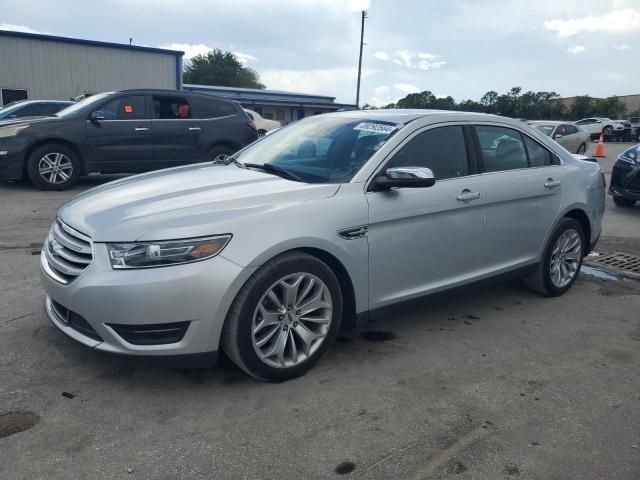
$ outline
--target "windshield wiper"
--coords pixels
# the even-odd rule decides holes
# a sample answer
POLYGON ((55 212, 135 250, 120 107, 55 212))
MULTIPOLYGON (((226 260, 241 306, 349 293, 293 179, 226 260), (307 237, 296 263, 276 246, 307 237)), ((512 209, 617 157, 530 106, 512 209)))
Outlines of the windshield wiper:
POLYGON ((291 172, 276 165, 268 163, 261 164, 249 163, 241 163, 241 165, 250 168, 254 168, 263 170, 269 173, 275 174, 287 179, 297 181, 302 181, 302 178, 291 172))

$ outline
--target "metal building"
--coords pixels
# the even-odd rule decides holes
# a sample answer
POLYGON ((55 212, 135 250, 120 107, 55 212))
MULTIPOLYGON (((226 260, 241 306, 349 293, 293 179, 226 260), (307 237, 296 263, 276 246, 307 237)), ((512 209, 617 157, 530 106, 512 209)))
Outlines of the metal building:
POLYGON ((356 105, 336 103, 335 97, 319 95, 288 92, 273 90, 214 86, 190 84, 184 84, 183 89, 187 91, 224 97, 240 102, 244 107, 255 111, 265 118, 287 122, 294 121, 310 116, 344 109, 349 110, 356 109, 356 105))
POLYGON ((47 99, 66 100, 83 94, 134 88, 182 89, 182 62, 183 52, 163 49, 45 35, 0 30, 0 105, 23 99, 47 99))

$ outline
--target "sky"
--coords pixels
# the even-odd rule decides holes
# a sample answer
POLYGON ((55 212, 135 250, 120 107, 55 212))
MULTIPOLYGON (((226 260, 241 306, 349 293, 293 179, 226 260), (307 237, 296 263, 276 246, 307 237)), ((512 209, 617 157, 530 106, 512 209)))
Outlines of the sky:
POLYGON ((438 96, 452 95, 456 100, 479 99, 488 89, 504 93, 515 85, 527 90, 555 91, 563 96, 588 95, 599 97, 640 93, 640 0, 377 0, 124 0, 74 1, 0 0, 0 29, 18 30, 129 44, 130 36, 134 44, 184 50, 185 59, 213 48, 235 52, 246 65, 256 70, 267 88, 335 96, 339 102, 355 103, 361 12, 366 8, 361 102, 379 106, 396 101, 407 94, 427 90, 438 96))

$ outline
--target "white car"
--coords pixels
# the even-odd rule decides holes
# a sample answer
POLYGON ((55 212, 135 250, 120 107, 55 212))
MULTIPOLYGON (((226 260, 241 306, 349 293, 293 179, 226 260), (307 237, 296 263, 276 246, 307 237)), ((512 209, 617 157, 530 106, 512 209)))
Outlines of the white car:
POLYGON ((283 127, 282 123, 279 121, 266 119, 253 110, 244 109, 247 114, 254 122, 259 135, 264 136, 267 132, 283 127))
POLYGON ((580 127, 566 122, 556 121, 530 121, 529 124, 535 129, 550 137, 571 152, 583 155, 587 150, 590 139, 590 135, 587 131, 580 127))
POLYGON ((589 133, 592 139, 596 139, 602 132, 606 135, 610 135, 618 131, 622 132, 624 129, 623 125, 611 119, 600 117, 592 117, 579 120, 574 123, 589 133))

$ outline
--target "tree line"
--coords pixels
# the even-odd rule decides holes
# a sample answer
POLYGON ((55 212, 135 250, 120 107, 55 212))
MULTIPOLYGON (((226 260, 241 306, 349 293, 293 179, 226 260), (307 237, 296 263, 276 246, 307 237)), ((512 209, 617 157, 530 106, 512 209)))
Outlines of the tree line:
MULTIPOLYGON (((395 103, 391 103, 381 107, 385 109, 392 108, 410 108, 452 110, 497 114, 514 118, 557 120, 575 120, 587 117, 606 117, 614 119, 625 114, 626 109, 623 103, 615 96, 599 99, 585 95, 575 97, 573 102, 568 105, 561 101, 559 93, 543 91, 536 92, 532 91, 523 92, 521 87, 513 87, 507 93, 501 94, 492 90, 487 92, 477 101, 468 99, 457 103, 452 96, 442 97, 437 97, 430 91, 409 94, 395 103)), ((365 104, 363 108, 376 108, 365 104)), ((630 114, 637 115, 637 111, 630 114)))

